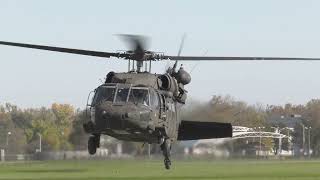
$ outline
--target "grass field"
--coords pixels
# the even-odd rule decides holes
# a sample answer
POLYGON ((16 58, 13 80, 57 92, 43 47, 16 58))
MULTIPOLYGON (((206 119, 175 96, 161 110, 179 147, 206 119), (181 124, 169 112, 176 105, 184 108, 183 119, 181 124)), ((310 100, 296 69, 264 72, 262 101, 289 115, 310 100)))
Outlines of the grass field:
POLYGON ((186 179, 190 180, 199 179, 203 180, 210 179, 226 179, 230 180, 237 179, 266 179, 270 180, 279 179, 284 180, 288 179, 292 180, 299 179, 320 179, 320 161, 243 161, 174 161, 173 166, 171 170, 165 170, 161 161, 107 160, 105 161, 59 161, 41 162, 19 163, 4 163, 0 164, 0 179, 13 180, 33 179, 36 180, 40 179, 75 180, 92 180, 96 179, 101 180, 105 180, 114 179, 119 180, 123 179, 128 180, 140 179, 145 180, 149 179, 153 180, 186 179))

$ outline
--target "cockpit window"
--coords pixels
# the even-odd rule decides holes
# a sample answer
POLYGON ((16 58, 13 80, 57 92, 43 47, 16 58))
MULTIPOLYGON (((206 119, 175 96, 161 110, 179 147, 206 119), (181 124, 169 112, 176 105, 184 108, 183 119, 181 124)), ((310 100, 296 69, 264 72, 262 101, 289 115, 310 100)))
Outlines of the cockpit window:
MULTIPOLYGON (((113 86, 100 86, 100 87, 96 89, 94 97, 93 97, 91 105, 94 106, 104 101, 107 101, 117 103, 122 103, 131 102, 135 104, 142 104, 148 106, 150 105, 150 100, 149 89, 145 87, 130 87, 132 88, 126 87, 117 87, 117 88, 113 86)), ((154 106, 154 104, 159 104, 152 99, 152 106, 154 106)), ((156 94, 153 91, 152 95, 156 94)))
POLYGON ((147 88, 142 88, 132 87, 130 92, 129 99, 129 100, 127 101, 132 102, 136 104, 142 104, 148 106, 149 104, 149 92, 147 88))
POLYGON ((157 93, 152 89, 150 89, 150 105, 155 108, 158 109, 160 108, 159 97, 157 93))
POLYGON ((92 102, 92 105, 97 105, 95 104, 99 103, 103 101, 109 101, 113 102, 114 97, 115 93, 115 87, 108 87, 103 86, 99 87, 96 91, 96 92, 92 102))
POLYGON ((119 88, 117 89, 117 93, 116 97, 115 102, 126 102, 127 100, 129 89, 130 88, 119 88))

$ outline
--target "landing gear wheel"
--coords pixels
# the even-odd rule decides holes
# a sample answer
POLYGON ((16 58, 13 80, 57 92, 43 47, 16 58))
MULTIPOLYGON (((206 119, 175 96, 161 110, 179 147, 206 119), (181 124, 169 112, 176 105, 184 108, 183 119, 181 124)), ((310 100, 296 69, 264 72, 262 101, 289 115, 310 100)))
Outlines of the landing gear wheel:
POLYGON ((168 171, 169 170, 171 165, 171 161, 169 159, 165 159, 164 162, 165 167, 168 171))
POLYGON ((165 141, 160 145, 162 146, 160 146, 163 153, 165 159, 164 160, 164 164, 166 169, 170 169, 171 163, 170 157, 171 145, 171 140, 169 139, 165 139, 165 141))
POLYGON ((98 147, 100 147, 100 135, 93 135, 89 137, 88 142, 88 150, 89 154, 93 155, 95 154, 98 147))
POLYGON ((94 136, 90 136, 88 142, 88 150, 89 154, 94 155, 95 154, 97 149, 95 140, 94 136))

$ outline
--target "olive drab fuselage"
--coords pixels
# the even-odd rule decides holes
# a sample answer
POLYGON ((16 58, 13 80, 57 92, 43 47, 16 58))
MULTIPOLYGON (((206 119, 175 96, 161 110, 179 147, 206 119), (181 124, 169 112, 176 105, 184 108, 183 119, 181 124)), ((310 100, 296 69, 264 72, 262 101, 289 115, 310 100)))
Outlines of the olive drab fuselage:
POLYGON ((164 74, 153 74, 146 72, 136 73, 138 72, 118 73, 111 72, 107 75, 105 83, 96 88, 88 109, 90 117, 90 121, 85 129, 88 133, 95 134, 103 134, 111 136, 121 140, 154 143, 161 143, 161 138, 165 137, 169 138, 173 141, 177 139, 178 133, 178 129, 180 122, 180 115, 179 117, 180 107, 184 104, 186 97, 186 92, 183 87, 184 85, 180 83, 168 73, 164 74))

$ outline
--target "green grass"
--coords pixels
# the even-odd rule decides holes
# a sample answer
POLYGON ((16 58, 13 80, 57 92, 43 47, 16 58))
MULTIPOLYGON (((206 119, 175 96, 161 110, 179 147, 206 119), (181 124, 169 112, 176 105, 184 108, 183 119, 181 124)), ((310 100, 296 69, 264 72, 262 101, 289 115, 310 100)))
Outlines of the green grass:
POLYGON ((209 179, 225 179, 229 180, 236 179, 258 179, 260 180, 265 179, 272 180, 279 179, 283 180, 290 179, 290 180, 301 179, 305 180, 310 179, 320 179, 320 161, 244 161, 174 161, 173 166, 171 170, 165 170, 161 161, 125 160, 107 160, 103 161, 59 161, 39 162, 17 163, 0 163, 0 179, 13 180, 17 180, 30 179, 35 180, 39 179, 76 180, 107 180, 111 179, 121 180, 119 179, 130 180, 139 179, 145 180, 149 179, 154 180, 161 180, 176 179, 180 180, 185 179, 191 180, 198 179, 204 180, 209 179))

